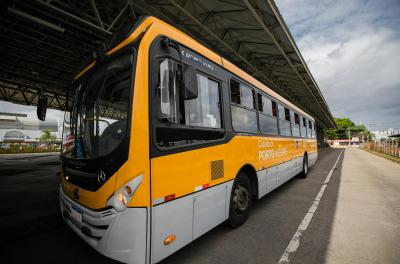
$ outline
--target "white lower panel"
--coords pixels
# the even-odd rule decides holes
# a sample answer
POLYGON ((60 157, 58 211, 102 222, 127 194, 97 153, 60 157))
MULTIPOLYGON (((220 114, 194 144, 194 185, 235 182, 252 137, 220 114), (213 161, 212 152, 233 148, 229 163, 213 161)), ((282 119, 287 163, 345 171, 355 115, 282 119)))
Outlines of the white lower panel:
POLYGON ((146 234, 147 212, 147 208, 127 208, 117 217, 115 219, 111 226, 106 248, 105 255, 111 258, 127 263, 146 263, 146 234))
POLYGON ((316 162, 318 158, 318 152, 314 152, 316 153, 310 153, 309 156, 309 167, 313 166, 316 162))
POLYGON ((275 166, 270 168, 258 171, 257 174, 259 191, 258 189, 258 198, 262 197, 273 190, 278 186, 277 175, 278 168, 279 167, 275 166))
POLYGON ((296 162, 295 167, 294 175, 297 175, 302 172, 303 168, 303 161, 304 157, 298 157, 300 158, 296 158, 295 161, 296 162))
POLYGON ((121 212, 117 212, 114 210, 105 210, 111 213, 103 217, 101 212, 92 211, 74 202, 65 196, 60 187, 60 208, 63 216, 63 220, 86 242, 103 255, 125 263, 139 264, 146 263, 146 251, 148 218, 147 215, 148 212, 146 208, 127 208, 121 212), (70 217, 65 218, 64 213, 69 209, 65 207, 72 205, 83 212, 83 222, 79 223, 70 217), (92 236, 88 236, 82 232, 82 227, 90 229, 92 236), (107 229, 101 229, 98 227, 108 225, 107 229))
POLYGON ((226 202, 225 217, 226 215, 225 219, 228 219, 229 217, 230 201, 231 193, 233 185, 233 180, 230 181, 223 184, 224 185, 225 185, 227 190, 226 193, 226 202))
POLYGON ((259 192, 258 198, 262 197, 298 174, 302 171, 303 157, 298 157, 287 162, 274 166, 270 168, 258 171, 257 173, 259 192))
POLYGON ((153 263, 156 263, 168 256, 192 241, 193 219, 193 195, 190 195, 153 207, 153 215, 152 256, 153 263), (175 235, 176 237, 175 241, 168 245, 164 245, 164 239, 170 235, 175 235))
POLYGON ((219 224, 226 220, 226 206, 227 202, 226 200, 227 186, 223 185, 220 185, 213 188, 205 190, 201 192, 194 194, 194 203, 193 236, 193 240, 199 237, 219 224))
POLYGON ((290 177, 291 175, 291 161, 290 161, 277 165, 278 171, 277 169, 277 174, 278 184, 279 186, 286 182, 290 177))
POLYGON ((152 263, 156 263, 160 261, 210 230, 227 219, 229 215, 229 205, 230 197, 233 181, 224 183, 166 203, 158 205, 153 207, 152 258, 152 263), (175 241, 168 245, 164 245, 164 240, 169 235, 176 235, 175 241))

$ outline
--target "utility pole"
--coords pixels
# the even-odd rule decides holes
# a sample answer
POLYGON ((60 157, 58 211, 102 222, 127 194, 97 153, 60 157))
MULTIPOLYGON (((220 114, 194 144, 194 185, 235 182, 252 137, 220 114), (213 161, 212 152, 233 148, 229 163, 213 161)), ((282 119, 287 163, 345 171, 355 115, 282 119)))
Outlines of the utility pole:
POLYGON ((350 126, 348 126, 349 140, 348 146, 349 145, 350 146, 351 137, 350 130, 350 126))

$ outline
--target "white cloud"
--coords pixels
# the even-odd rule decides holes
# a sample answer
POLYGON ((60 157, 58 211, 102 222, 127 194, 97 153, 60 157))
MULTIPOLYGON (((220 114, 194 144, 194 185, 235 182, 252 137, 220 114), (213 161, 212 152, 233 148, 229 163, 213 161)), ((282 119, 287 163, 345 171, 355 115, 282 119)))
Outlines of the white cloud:
POLYGON ((395 1, 314 1, 310 0, 302 1, 278 0, 277 4, 298 44, 299 48, 328 103, 334 116, 349 117, 356 122, 362 121, 366 124, 375 124, 387 127, 400 127, 400 33, 398 27, 400 20, 400 3, 395 1))

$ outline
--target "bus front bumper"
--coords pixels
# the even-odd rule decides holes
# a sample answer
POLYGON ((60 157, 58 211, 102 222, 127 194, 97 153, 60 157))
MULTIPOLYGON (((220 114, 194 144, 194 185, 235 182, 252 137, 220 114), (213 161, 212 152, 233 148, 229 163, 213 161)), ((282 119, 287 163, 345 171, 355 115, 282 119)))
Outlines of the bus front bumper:
POLYGON ((147 208, 127 208, 120 213, 113 209, 109 209, 102 211, 94 211, 84 207, 75 202, 65 195, 60 185, 60 206, 63 220, 85 241, 95 249, 102 254, 113 259, 126 263, 146 263, 146 256, 147 212, 147 208))

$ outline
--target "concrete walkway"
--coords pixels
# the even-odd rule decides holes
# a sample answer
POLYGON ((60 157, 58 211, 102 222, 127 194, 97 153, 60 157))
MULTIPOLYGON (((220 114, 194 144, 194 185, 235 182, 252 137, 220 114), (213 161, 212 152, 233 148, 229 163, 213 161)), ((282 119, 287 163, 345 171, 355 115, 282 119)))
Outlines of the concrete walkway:
MULTIPOLYGON (((293 262, 298 263, 342 263, 360 263, 364 264, 373 263, 400 263, 400 165, 362 150, 350 148, 345 150, 342 166, 338 170, 334 176, 339 186, 337 193, 336 209, 332 216, 332 222, 326 245, 322 248, 323 241, 321 232, 327 232, 326 223, 330 222, 326 217, 330 215, 325 213, 332 209, 324 208, 328 206, 332 208, 332 201, 323 203, 318 210, 319 217, 312 221, 293 262)), ((330 199, 329 195, 322 199, 330 199)))

